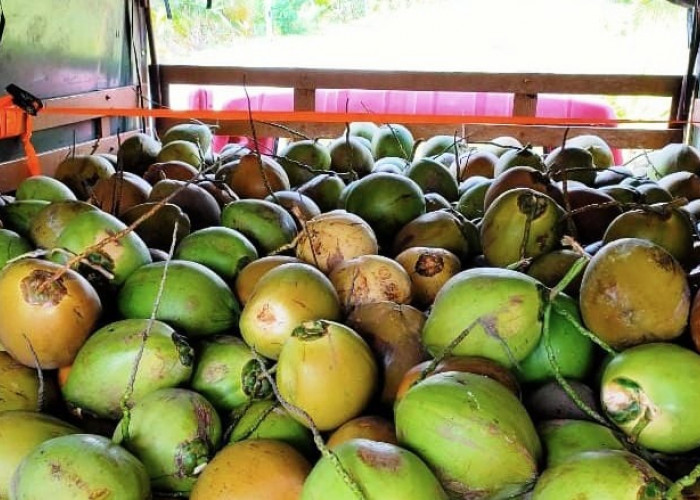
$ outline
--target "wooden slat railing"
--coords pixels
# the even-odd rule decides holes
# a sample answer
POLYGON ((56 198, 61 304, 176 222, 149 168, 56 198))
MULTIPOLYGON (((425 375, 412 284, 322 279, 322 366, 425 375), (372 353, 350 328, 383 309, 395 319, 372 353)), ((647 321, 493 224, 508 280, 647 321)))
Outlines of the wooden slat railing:
MULTIPOLYGON (((314 93, 316 89, 349 89, 441 91, 505 92, 514 94, 514 116, 534 116, 539 94, 638 96, 669 97, 669 117, 674 120, 678 108, 682 77, 674 75, 584 75, 521 73, 506 74, 447 72, 331 70, 302 68, 263 68, 208 66, 161 65, 159 71, 161 78, 160 91, 166 105, 170 87, 174 84, 206 85, 261 86, 294 88, 294 109, 298 111, 313 110, 315 105, 314 93)), ((513 135, 522 141, 543 146, 554 146, 560 144, 566 127, 549 125, 477 124, 464 123, 459 127, 426 122, 409 126, 416 137, 423 137, 439 133, 458 133, 474 141, 488 140, 500 135, 513 135)), ((570 126, 570 134, 595 133, 617 148, 659 148, 670 142, 678 142, 683 140, 683 126, 670 121, 666 125, 652 129, 643 126, 609 127, 570 126)), ((335 136, 343 131, 344 124, 296 122, 279 123, 308 136, 335 136)), ((220 124, 219 133, 231 135, 252 135, 251 125, 246 121, 226 121, 220 124)), ((256 134, 266 136, 289 136, 282 128, 266 124, 255 124, 256 134)), ((161 120, 157 127, 162 130, 173 124, 173 120, 161 120)))

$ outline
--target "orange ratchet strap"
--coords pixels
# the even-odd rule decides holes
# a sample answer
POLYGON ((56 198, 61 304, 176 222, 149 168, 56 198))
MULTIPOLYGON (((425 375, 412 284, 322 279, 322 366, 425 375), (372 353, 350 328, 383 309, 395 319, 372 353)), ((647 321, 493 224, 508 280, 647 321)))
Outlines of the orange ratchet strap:
POLYGON ((425 124, 447 124, 460 125, 475 124, 527 125, 590 126, 615 126, 621 124, 664 123, 675 125, 686 123, 681 121, 655 120, 568 118, 524 116, 493 116, 410 114, 359 112, 275 111, 251 111, 213 110, 184 110, 133 108, 90 108, 46 107, 41 112, 46 114, 129 117, 143 117, 181 119, 249 121, 264 123, 288 122, 344 123, 356 121, 374 121, 380 123, 425 124))
POLYGON ((9 95, 0 97, 0 139, 19 136, 24 148, 27 168, 29 176, 41 175, 41 170, 39 160, 31 140, 33 128, 33 118, 43 106, 40 100, 15 85, 9 85, 6 89, 9 95))

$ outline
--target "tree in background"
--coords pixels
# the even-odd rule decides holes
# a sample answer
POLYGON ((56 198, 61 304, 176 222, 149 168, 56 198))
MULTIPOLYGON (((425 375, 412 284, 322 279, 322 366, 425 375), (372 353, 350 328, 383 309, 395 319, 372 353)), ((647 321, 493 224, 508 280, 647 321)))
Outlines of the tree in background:
POLYGON ((247 37, 303 34, 317 31, 330 24, 349 22, 379 11, 405 8, 417 3, 435 0, 214 0, 211 10, 206 8, 207 0, 169 0, 173 19, 167 19, 164 0, 154 0, 152 9, 158 38, 165 52, 176 50, 192 51, 226 44, 238 37, 247 37))

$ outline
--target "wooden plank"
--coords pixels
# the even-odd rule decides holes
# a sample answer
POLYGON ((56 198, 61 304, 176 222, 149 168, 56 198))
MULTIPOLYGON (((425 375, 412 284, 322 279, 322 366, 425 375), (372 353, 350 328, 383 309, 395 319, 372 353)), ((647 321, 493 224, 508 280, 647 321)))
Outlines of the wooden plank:
POLYGON ((294 88, 294 111, 315 111, 315 89, 294 88))
POLYGON ((677 75, 597 75, 530 73, 509 73, 505 74, 453 72, 351 70, 329 70, 305 68, 260 68, 221 66, 161 65, 159 70, 163 84, 230 85, 265 86, 303 88, 328 89, 351 88, 385 90, 431 90, 523 93, 527 94, 548 93, 606 95, 628 95, 673 96, 680 88, 682 77, 677 75))
MULTIPOLYGON (((522 142, 540 146, 551 147, 560 146, 567 127, 557 126, 537 126, 478 124, 467 124, 452 127, 448 125, 427 123, 408 125, 415 138, 425 138, 439 134, 451 135, 455 133, 472 141, 487 141, 499 136, 508 135, 518 138, 522 142)), ((683 138, 683 129, 655 129, 573 126, 569 128, 568 136, 587 134, 597 134, 613 148, 630 149, 658 149, 671 142, 681 142, 683 138)), ((336 137, 343 133, 345 125, 340 123, 285 122, 279 124, 300 134, 297 138, 303 136, 311 138, 323 137, 328 138, 336 137)), ((216 134, 227 135, 252 136, 250 125, 247 121, 222 121, 216 134)), ((283 137, 294 138, 295 134, 273 124, 255 123, 255 129, 257 137, 283 137)), ((171 120, 159 120, 157 127, 162 131, 178 122, 171 120)))
MULTIPOLYGON (((16 189, 20 182, 28 176, 26 164, 24 157, 19 159, 6 162, 0 162, 0 192, 6 193, 16 189)), ((115 154, 117 150, 120 138, 122 142, 129 137, 139 132, 137 130, 120 134, 119 138, 115 135, 98 140, 77 144, 75 148, 75 154, 111 153, 115 154)), ((66 147, 38 154, 43 174, 53 176, 59 163, 69 154, 73 147, 66 147)))
MULTIPOLYGON (((102 90, 64 97, 43 100, 45 108, 58 107, 72 108, 76 107, 103 108, 137 107, 139 103, 137 92, 134 86, 128 86, 111 89, 102 90)), ((39 113, 33 122, 33 130, 42 130, 82 122, 102 116, 97 113, 93 116, 69 115, 65 114, 57 115, 39 113)))
POLYGON ((513 112, 513 116, 536 116, 537 99, 538 99, 537 94, 521 94, 519 93, 514 95, 513 112))

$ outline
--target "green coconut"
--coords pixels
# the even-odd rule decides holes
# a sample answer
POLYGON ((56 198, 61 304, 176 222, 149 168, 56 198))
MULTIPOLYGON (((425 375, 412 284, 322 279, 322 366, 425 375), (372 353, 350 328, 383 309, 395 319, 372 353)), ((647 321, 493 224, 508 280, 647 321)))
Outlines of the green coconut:
POLYGON ((484 254, 488 262, 494 266, 505 267, 527 258, 534 258, 549 252, 558 246, 563 230, 561 222, 565 212, 551 197, 528 188, 518 188, 507 191, 494 200, 485 212, 481 227, 481 242, 484 254))
POLYGON ((240 311, 240 306, 228 285, 215 273, 201 264, 186 261, 174 260, 167 262, 156 262, 140 267, 128 278, 118 293, 118 309, 125 318, 149 319, 152 315, 163 277, 167 267, 167 273, 155 318, 164 322, 192 337, 206 336, 226 332, 237 325, 240 311))
POLYGON ((151 479, 153 490, 186 495, 192 488, 200 472, 214 455, 221 441, 222 432, 220 419, 215 409, 201 394, 185 389, 171 388, 154 391, 135 403, 129 419, 122 419, 114 432, 113 441, 131 452, 142 461, 151 479))
POLYGON ((191 387, 204 396, 219 410, 227 412, 239 407, 253 400, 264 399, 272 395, 271 387, 263 375, 262 370, 251 350, 240 338, 229 336, 215 336, 202 341, 199 347, 196 365, 191 382, 191 387))
POLYGON ((128 451, 102 436, 87 434, 70 434, 57 437, 44 442, 32 450, 23 460, 13 476, 10 494, 10 498, 18 500, 46 499, 59 500, 92 500, 100 498, 115 498, 135 500, 147 500, 151 498, 149 479, 143 464, 128 451))
POLYGON ((568 145, 564 148, 558 147, 551 151, 544 161, 547 170, 553 180, 557 181, 561 181, 565 179, 568 181, 578 181, 590 186, 594 184, 596 177, 596 167, 591 153, 582 147, 568 145))
POLYGON ((226 280, 233 280, 241 268, 259 257, 256 248, 242 233, 228 227, 214 226, 208 228, 204 228, 191 233, 182 239, 175 250, 174 258, 202 264, 209 268, 226 280))
MULTIPOLYGON (((447 500, 448 497, 438 480, 425 463, 415 453, 395 445, 363 439, 354 439, 337 445, 333 451, 335 456, 366 500, 403 500, 411 498, 426 500, 447 500)), ((324 500, 330 498, 337 500, 349 500, 356 499, 357 495, 338 472, 336 466, 330 457, 323 457, 316 464, 305 482, 300 500, 324 500)))
POLYGON ((517 139, 510 136, 500 136, 484 144, 480 144, 478 150, 490 152, 499 157, 508 151, 522 149, 524 145, 517 139))
POLYGON ((8 229, 0 228, 0 269, 10 260, 26 253, 32 250, 32 246, 29 241, 15 232, 8 229))
POLYGON ((474 226, 471 222, 463 219, 449 210, 442 210, 424 214, 417 217, 403 226, 396 236, 393 243, 393 252, 396 256, 410 247, 419 247, 442 248, 451 252, 465 262, 472 255, 477 253, 477 249, 473 247, 469 232, 469 225, 474 226))
POLYGON ((369 141, 371 141, 374 135, 380 127, 372 122, 350 122, 346 130, 349 135, 363 137, 369 141))
POLYGON ((286 209, 298 222, 299 228, 304 223, 321 213, 320 207, 309 197, 297 191, 289 190, 283 190, 272 193, 264 199, 277 204, 286 209))
POLYGON ((429 377, 410 388, 395 406, 395 423, 399 443, 418 454, 429 465, 452 498, 484 498, 505 499, 524 492, 535 483, 538 471, 537 466, 542 452, 540 442, 534 426, 524 407, 513 393, 499 382, 484 376, 465 372, 445 372, 429 377))
POLYGON ((608 363, 602 376, 600 397, 604 411, 617 426, 640 445, 653 450, 671 454, 687 452, 700 446, 700 421, 694 416, 700 402, 700 395, 697 390, 696 381, 700 379, 700 357, 697 353, 674 344, 666 343, 651 343, 632 347, 618 354, 608 363))
POLYGON ((434 211, 451 209, 452 207, 451 203, 447 199, 441 195, 437 193, 428 193, 424 195, 426 206, 426 212, 432 212, 434 211))
POLYGON ((445 153, 455 154, 457 152, 463 153, 465 148, 461 139, 451 135, 435 135, 423 141, 415 148, 415 152, 413 158, 415 160, 426 157, 431 158, 435 158, 445 153))
POLYGON ((147 247, 141 238, 134 232, 128 232, 104 245, 100 242, 113 237, 126 229, 126 225, 114 216, 102 211, 87 211, 77 216, 68 222, 56 241, 56 246, 69 252, 54 252, 51 256, 52 260, 61 263, 66 263, 71 256, 85 253, 88 249, 92 250, 84 257, 93 264, 99 266, 112 275, 109 279, 110 283, 116 286, 121 285, 135 270, 152 261, 147 247), (91 248, 97 244, 101 244, 101 248, 91 248))
POLYGON ((196 144, 188 140, 173 140, 167 143, 164 143, 157 156, 156 163, 164 163, 172 161, 183 161, 201 171, 203 164, 202 152, 206 150, 200 150, 196 144))
POLYGON ((402 125, 398 124, 385 124, 378 129, 372 138, 371 146, 372 154, 375 160, 385 157, 395 157, 411 159, 413 151, 413 145, 414 139, 412 134, 409 129, 402 125))
POLYGON ((306 415, 292 414, 300 423, 309 426, 312 421, 319 431, 329 431, 362 414, 372 398, 378 385, 378 367, 370 347, 352 328, 338 322, 323 320, 314 320, 301 323, 291 334, 285 342, 279 355, 275 380, 281 396, 284 400, 304 411, 306 415))
POLYGON ((194 361, 194 352, 184 339, 165 323, 157 320, 151 322, 147 319, 127 319, 110 323, 93 333, 82 347, 72 365, 67 379, 62 388, 63 399, 77 413, 85 413, 102 418, 117 419, 122 417, 122 398, 127 394, 131 378, 138 359, 138 370, 135 374, 131 398, 135 401, 158 389, 177 386, 187 382, 192 374, 194 361))
POLYGON ((40 212, 52 203, 45 200, 15 200, 10 203, 0 205, 0 219, 3 223, 5 228, 12 230, 24 237, 29 237, 31 227, 40 212))
POLYGON ((615 184, 596 188, 601 192, 610 196, 615 200, 621 203, 634 203, 638 201, 639 193, 631 187, 615 184))
POLYGON ((13 410, 15 411, 0 411, 0 441, 3 445, 0 449, 0 499, 8 499, 12 476, 24 458, 36 447, 42 443, 56 437, 80 432, 77 428, 52 416, 33 411, 13 410))
POLYGON ((191 229, 195 230, 216 225, 220 225, 222 212, 216 198, 204 188, 198 185, 175 179, 162 179, 155 183, 148 197, 148 202, 160 202, 171 203, 180 207, 189 218, 191 229))
POLYGON ((647 158, 646 174, 651 179, 659 179, 667 175, 675 172, 684 171, 700 174, 700 151, 693 146, 682 143, 671 143, 649 154, 647 158))
POLYGON ((660 246, 670 253, 675 259, 685 266, 691 265, 693 258, 693 243, 695 235, 695 229, 687 213, 679 209, 668 206, 659 206, 646 209, 632 210, 622 213, 610 223, 603 237, 603 242, 606 243, 623 238, 638 238, 647 240, 660 246))
POLYGON ((557 500, 578 498, 628 500, 662 500, 669 481, 655 471, 647 462, 630 452, 619 450, 584 451, 561 463, 545 470, 538 481, 532 496, 532 500, 557 500))
POLYGON ((552 468, 566 461, 577 454, 582 452, 604 450, 625 450, 626 448, 609 428, 594 422, 566 419, 543 421, 538 427, 538 431, 546 451, 547 467, 552 468))
POLYGON ((14 410, 35 410, 39 409, 39 379, 37 370, 25 366, 19 363, 6 352, 0 350, 0 414, 5 411, 14 410))
POLYGON ((477 182, 465 190, 458 200, 455 209, 465 217, 470 220, 482 218, 484 215, 484 205, 485 195, 493 180, 479 177, 477 182))
POLYGON ((451 354, 462 356, 474 355, 489 358, 510 367, 526 358, 536 347, 541 337, 542 323, 541 312, 545 287, 535 279, 516 271, 494 268, 474 268, 459 273, 448 280, 438 293, 422 333, 423 342, 433 355, 439 355, 463 330, 472 329, 455 348, 451 354))
POLYGON ((603 139, 596 135, 590 134, 584 134, 568 139, 565 144, 568 147, 573 146, 582 148, 586 150, 592 155, 594 164, 597 169, 605 169, 613 166, 615 162, 612 150, 608 144, 603 139))
POLYGON ((97 207, 86 202, 80 201, 57 201, 44 206, 31 221, 28 238, 38 247, 50 249, 55 247, 58 238, 65 227, 73 218, 82 213, 90 211, 98 211, 97 207))
MULTIPOLYGON (((538 280, 548 287, 553 288, 560 282, 575 263, 581 258, 580 254, 573 250, 567 249, 557 249, 542 255, 533 260, 527 269, 526 273, 538 280)), ((563 290, 569 295, 576 297, 578 296, 582 279, 582 272, 563 290)))
POLYGON ((315 457, 317 452, 310 429, 300 423, 289 414, 276 400, 264 400, 260 401, 254 401, 234 412, 232 425, 230 429, 229 444, 250 439, 271 439, 285 442, 307 457, 315 457))
POLYGON ((111 177, 115 172, 114 166, 105 158, 98 155, 71 155, 60 162, 54 174, 54 178, 67 186, 75 195, 80 200, 87 200, 90 196, 92 188, 99 179, 111 177))
POLYGON ((349 137, 342 136, 331 143, 329 150, 331 161, 330 168, 334 171, 340 173, 352 173, 360 177, 364 176, 370 173, 374 166, 374 160, 371 153, 361 142, 360 138, 351 136, 349 137))
POLYGON ((223 209, 221 218, 223 226, 239 231, 253 243, 260 255, 266 255, 292 242, 297 234, 297 227, 293 217, 281 206, 268 201, 255 199, 242 199, 230 203, 223 209))
POLYGON ((444 165, 433 159, 428 157, 424 157, 413 161, 409 167, 404 171, 404 175, 415 181, 420 187, 424 193, 434 192, 442 195, 449 201, 456 201, 458 197, 458 190, 457 181, 454 175, 444 165))
POLYGON ((125 172, 132 172, 138 175, 143 175, 148 167, 156 162, 158 154, 162 146, 160 142, 148 134, 139 132, 123 141, 120 146, 117 152, 117 162, 125 172))
POLYGON ((180 123, 172 126, 165 132, 161 138, 163 145, 179 140, 189 141, 205 154, 210 148, 212 140, 212 131, 209 125, 201 123, 180 123))
MULTIPOLYGON (((530 383, 541 383, 555 378, 555 370, 549 356, 550 349, 559 373, 563 376, 570 379, 584 379, 588 374, 593 366, 595 347, 592 341, 580 333, 579 329, 556 310, 552 310, 549 322, 549 350, 546 344, 547 340, 542 336, 534 350, 520 363, 517 373, 522 381, 530 383)), ((564 295, 559 295, 553 302, 572 316, 577 324, 581 323, 579 310, 577 302, 564 295)))
POLYGON ((66 184, 52 177, 41 175, 25 178, 17 187, 15 194, 15 200, 27 200, 31 199, 38 200, 55 201, 76 200, 76 196, 66 184))
POLYGON ((337 208, 340 196, 345 186, 344 182, 337 174, 320 174, 298 187, 297 192, 309 197, 316 203, 322 212, 326 212, 337 208))
POLYGON ((344 208, 349 212, 354 213, 369 223, 375 232, 379 241, 384 242, 391 241, 395 235, 404 225, 425 212, 425 201, 421 188, 412 180, 403 176, 387 173, 376 173, 367 176, 352 184, 352 188, 347 194, 344 208))
POLYGON ((540 155, 532 151, 531 147, 527 146, 520 149, 510 149, 499 156, 499 159, 494 168, 494 177, 497 177, 510 168, 521 166, 527 166, 543 173, 546 169, 543 159, 540 155))

